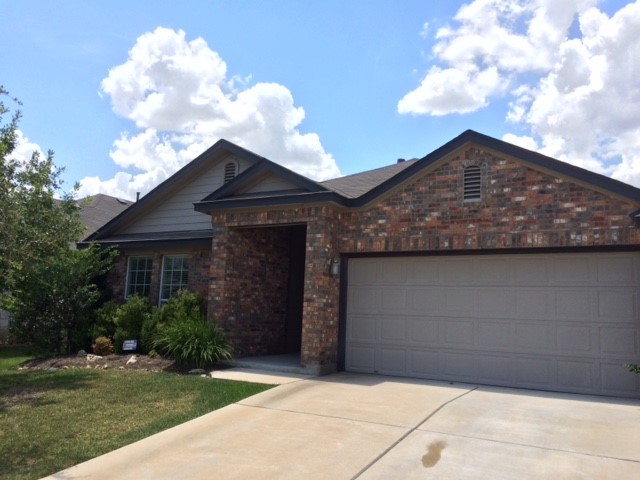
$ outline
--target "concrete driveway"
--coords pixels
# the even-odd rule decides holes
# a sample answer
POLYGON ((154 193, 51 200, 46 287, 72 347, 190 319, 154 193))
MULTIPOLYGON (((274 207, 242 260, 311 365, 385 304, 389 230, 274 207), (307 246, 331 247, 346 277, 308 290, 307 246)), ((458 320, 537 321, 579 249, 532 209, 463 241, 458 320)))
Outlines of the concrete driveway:
POLYGON ((640 402, 565 394, 559 394, 378 376, 341 373, 329 376, 293 381, 49 477, 53 479, 319 479, 542 479, 640 479, 640 402))

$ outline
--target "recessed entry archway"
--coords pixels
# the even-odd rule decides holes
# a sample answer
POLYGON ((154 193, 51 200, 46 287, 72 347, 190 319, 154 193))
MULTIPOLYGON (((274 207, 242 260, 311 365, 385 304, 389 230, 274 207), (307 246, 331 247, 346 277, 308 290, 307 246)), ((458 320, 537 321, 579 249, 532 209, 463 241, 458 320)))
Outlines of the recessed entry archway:
POLYGON ((227 263, 226 278, 234 287, 228 289, 226 301, 231 315, 226 326, 231 333, 236 357, 275 355, 301 352, 301 342, 305 265, 306 224, 233 228, 230 236, 231 246, 227 263))

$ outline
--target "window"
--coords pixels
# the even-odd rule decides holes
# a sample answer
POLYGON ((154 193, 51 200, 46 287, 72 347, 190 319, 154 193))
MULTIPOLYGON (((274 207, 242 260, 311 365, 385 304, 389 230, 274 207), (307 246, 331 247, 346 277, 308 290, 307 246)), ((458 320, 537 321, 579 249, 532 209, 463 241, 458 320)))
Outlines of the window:
POLYGON ((464 168, 463 175, 463 202, 478 202, 481 198, 481 170, 479 166, 472 165, 464 168))
POLYGON ((143 296, 149 296, 151 284, 152 262, 152 256, 131 256, 128 260, 128 267, 126 291, 125 298, 137 293, 143 296))
POLYGON ((161 285, 160 292, 160 303, 163 304, 175 293, 181 289, 187 288, 188 284, 188 255, 169 255, 163 257, 163 264, 161 285))
POLYGON ((237 167, 236 163, 232 162, 230 162, 225 165, 224 172, 224 183, 226 183, 234 179, 237 174, 237 167))

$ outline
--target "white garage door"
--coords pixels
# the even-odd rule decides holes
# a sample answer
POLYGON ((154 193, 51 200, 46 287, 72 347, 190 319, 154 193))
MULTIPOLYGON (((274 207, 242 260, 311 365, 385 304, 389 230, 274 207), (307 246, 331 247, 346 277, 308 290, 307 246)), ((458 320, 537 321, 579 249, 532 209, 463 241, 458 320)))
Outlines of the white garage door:
POLYGON ((639 397, 639 376, 628 372, 623 365, 630 362, 640 363, 640 253, 635 253, 549 254, 371 258, 349 258, 345 366, 348 371, 374 373, 569 392, 639 397))

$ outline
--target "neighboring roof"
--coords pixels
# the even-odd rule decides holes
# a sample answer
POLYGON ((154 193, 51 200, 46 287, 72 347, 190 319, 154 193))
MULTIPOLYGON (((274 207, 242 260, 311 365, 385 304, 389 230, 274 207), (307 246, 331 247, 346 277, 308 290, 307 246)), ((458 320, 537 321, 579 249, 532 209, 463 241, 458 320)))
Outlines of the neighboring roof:
POLYGON ((336 192, 347 198, 356 198, 366 193, 416 162, 416 159, 405 161, 399 161, 395 164, 364 172, 337 178, 319 183, 327 188, 336 192))
POLYGON ((218 158, 220 154, 231 154, 243 159, 250 163, 258 163, 264 158, 226 140, 221 139, 166 180, 153 189, 130 207, 87 237, 81 245, 94 241, 101 241, 117 231, 117 229, 143 211, 146 207, 169 193, 178 185, 186 179, 193 177, 208 167, 211 161, 218 158))
POLYGON ((97 194, 95 195, 86 197, 77 201, 77 203, 80 208, 80 220, 86 227, 85 236, 92 234, 99 228, 127 209, 133 202, 103 194, 97 194))

